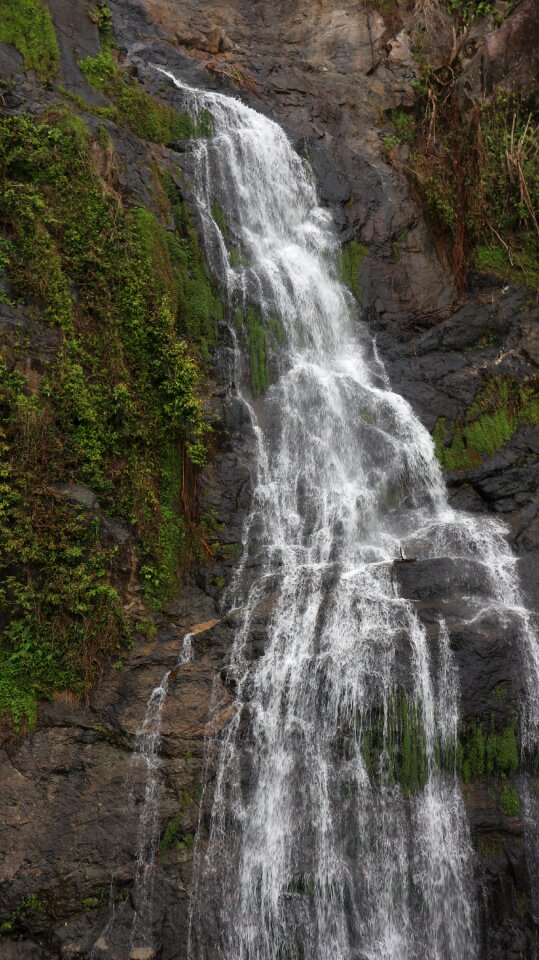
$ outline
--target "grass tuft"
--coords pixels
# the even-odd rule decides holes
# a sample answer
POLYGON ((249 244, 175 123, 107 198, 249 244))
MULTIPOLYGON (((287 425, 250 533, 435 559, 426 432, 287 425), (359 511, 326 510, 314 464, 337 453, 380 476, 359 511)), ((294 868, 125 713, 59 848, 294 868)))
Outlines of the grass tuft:
POLYGON ((43 0, 3 0, 0 12, 0 42, 14 46, 22 56, 25 68, 35 70, 42 82, 48 82, 58 73, 60 61, 59 49, 50 13, 43 0))

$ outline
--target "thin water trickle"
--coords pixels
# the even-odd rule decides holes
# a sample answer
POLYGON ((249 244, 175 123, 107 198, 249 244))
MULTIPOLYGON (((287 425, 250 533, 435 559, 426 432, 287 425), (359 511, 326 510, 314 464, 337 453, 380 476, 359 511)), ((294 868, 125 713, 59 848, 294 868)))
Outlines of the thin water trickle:
MULTIPOLYGON (((135 870, 131 892, 133 912, 129 933, 130 956, 134 953, 141 958, 146 953, 148 960, 154 957, 153 907, 154 897, 155 860, 159 843, 160 820, 159 815, 162 786, 161 774, 162 760, 160 755, 162 715, 168 692, 171 670, 165 672, 160 682, 151 692, 141 725, 135 736, 131 761, 131 771, 126 785, 130 815, 129 822, 136 824, 136 849, 135 870)), ((114 946, 117 918, 124 912, 116 906, 114 876, 111 882, 109 905, 109 917, 94 946, 90 956, 96 960, 114 946)), ((184 635, 177 666, 189 663, 193 659, 192 634, 184 635)), ((120 931, 120 943, 124 934, 120 931)))
POLYGON ((254 960, 475 960, 478 950, 476 897, 469 832, 455 768, 460 683, 445 619, 428 635, 412 603, 399 595, 393 574, 401 546, 425 559, 451 558, 475 573, 465 607, 471 618, 488 614, 517 622, 521 653, 527 662, 530 688, 524 736, 535 738, 538 718, 539 660, 536 640, 519 596, 514 559, 498 523, 451 510, 430 437, 404 399, 392 392, 371 337, 359 320, 356 302, 338 280, 336 241, 329 213, 319 207, 311 170, 294 152, 280 126, 227 96, 191 90, 167 71, 161 70, 182 92, 187 108, 211 112, 214 136, 193 144, 199 209, 208 255, 225 288, 251 365, 271 350, 271 385, 261 396, 252 397, 243 365, 236 370, 253 429, 257 454, 252 509, 247 522, 244 554, 226 600, 244 610, 231 658, 237 681, 237 714, 223 735, 206 852, 198 859, 189 957, 254 960), (261 599, 270 611, 265 649, 258 658, 250 653, 251 631, 261 599), (265 348, 260 347, 260 328, 245 316, 248 302, 256 304, 265 328, 265 348), (228 225, 224 236, 216 204, 223 210, 228 225))
MULTIPOLYGON (((133 752, 133 766, 141 771, 145 786, 137 826, 137 842, 136 867, 132 895, 134 912, 131 930, 131 947, 143 945, 151 949, 153 943, 153 912, 154 868, 159 839, 159 807, 161 791, 161 775, 162 760, 160 754, 162 712, 167 697, 171 670, 167 671, 159 684, 152 692, 148 701, 144 718, 136 737, 133 752)), ((180 666, 192 660, 192 635, 188 633, 184 636, 181 651, 177 662, 180 666)))

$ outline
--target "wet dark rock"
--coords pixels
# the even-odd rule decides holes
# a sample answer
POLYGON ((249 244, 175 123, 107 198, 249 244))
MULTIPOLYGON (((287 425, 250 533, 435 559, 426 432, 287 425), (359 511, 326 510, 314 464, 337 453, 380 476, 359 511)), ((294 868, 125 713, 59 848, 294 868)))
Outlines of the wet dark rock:
POLYGON ((479 102, 485 94, 490 95, 498 85, 512 91, 516 90, 526 95, 533 91, 537 92, 537 78, 539 74, 539 26, 536 0, 522 0, 496 30, 494 28, 478 39, 476 52, 468 63, 457 83, 457 96, 460 107, 465 110, 479 102))
POLYGON ((22 56, 11 45, 0 43, 0 78, 7 81, 13 76, 21 73, 23 62, 22 56))
POLYGON ((49 5, 60 48, 62 84, 71 92, 83 96, 84 100, 90 104, 103 105, 107 102, 101 95, 86 84, 77 62, 87 56, 95 57, 101 47, 97 25, 90 19, 83 3, 67 3, 63 0, 50 0, 49 5))
POLYGON ((2 302, 0 298, 0 338, 3 348, 4 357, 10 369, 15 368, 25 375, 27 393, 34 393, 38 390, 40 381, 48 366, 55 360, 62 342, 62 336, 59 330, 48 328, 43 324, 31 318, 29 308, 2 302))
POLYGON ((80 505, 91 511, 96 511, 98 508, 98 501, 95 493, 89 489, 80 485, 70 483, 66 484, 55 484, 53 490, 71 503, 80 505))
POLYGON ((488 595, 490 590, 484 566, 479 562, 468 560, 455 560, 448 558, 433 558, 424 560, 418 560, 414 563, 394 563, 393 568, 393 576, 399 583, 401 596, 414 600, 425 600, 435 598, 440 600, 449 599, 455 596, 488 595))

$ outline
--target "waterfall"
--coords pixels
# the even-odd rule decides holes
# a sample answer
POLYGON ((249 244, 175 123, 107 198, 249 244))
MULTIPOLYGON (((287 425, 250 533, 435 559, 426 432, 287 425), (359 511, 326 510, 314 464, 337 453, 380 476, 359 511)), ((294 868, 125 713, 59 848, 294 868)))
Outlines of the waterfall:
MULTIPOLYGON (((210 111, 214 135, 192 144, 198 205, 209 259, 223 282, 237 327, 235 339, 244 345, 234 378, 250 416, 257 449, 252 507, 246 526, 245 551, 226 599, 242 612, 229 668, 237 683, 237 713, 223 736, 206 852, 200 859, 192 914, 191 957, 248 960, 474 960, 479 949, 473 851, 455 768, 460 681, 445 620, 438 615, 427 631, 414 603, 399 594, 399 553, 436 564, 441 557, 457 562, 455 569, 471 571, 459 611, 463 622, 483 622, 485 616, 516 624, 531 693, 539 689, 538 648, 519 595, 513 556, 498 523, 451 510, 431 440, 407 402, 392 391, 370 335, 360 321, 356 301, 338 279, 338 246, 329 213, 319 207, 310 166, 296 154, 278 125, 228 96, 191 90, 164 69, 192 112, 210 111), (262 600, 270 614, 263 654, 252 653, 251 632, 262 600)), ((529 696, 523 735, 533 741, 539 716, 537 702, 529 696)))

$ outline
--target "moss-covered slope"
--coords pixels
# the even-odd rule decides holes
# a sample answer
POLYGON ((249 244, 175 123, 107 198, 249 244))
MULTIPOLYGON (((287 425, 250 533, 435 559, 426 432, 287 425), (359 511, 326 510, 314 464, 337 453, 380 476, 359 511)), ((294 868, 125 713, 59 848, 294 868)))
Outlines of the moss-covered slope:
MULTIPOLYGON (((0 576, 1 660, 0 715, 10 716, 16 725, 35 722, 37 699, 67 689, 79 696, 87 693, 105 661, 130 643, 132 625, 119 584, 112 575, 117 544, 105 544, 101 528, 110 517, 123 524, 136 546, 135 561, 146 607, 156 609, 176 592, 196 531, 191 499, 196 472, 205 461, 212 420, 205 411, 209 352, 214 348, 222 306, 212 287, 173 163, 152 159, 151 208, 129 205, 115 181, 118 159, 109 132, 124 126, 145 141, 162 142, 199 133, 191 119, 154 100, 114 63, 110 43, 104 43, 101 57, 107 68, 96 74, 96 61, 86 60, 86 69, 111 104, 98 109, 105 125, 98 128, 83 99, 56 95, 37 116, 22 112, 0 115, 0 305, 8 318, 1 328, 0 393, 0 576), (68 491, 85 488, 97 496, 97 512, 68 491), (53 345, 45 363, 36 358, 37 342, 48 338, 53 345)), ((8 6, 0 38, 14 44, 43 81, 50 80, 59 62, 49 12, 38 2, 8 6)), ((106 38, 110 25, 103 4, 93 11, 106 38)))

